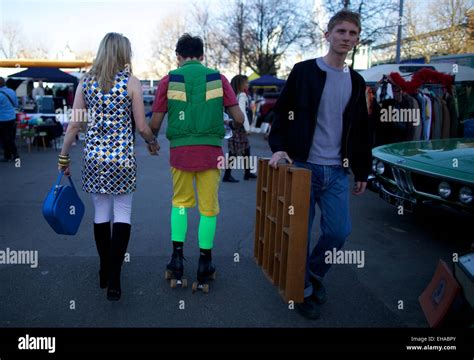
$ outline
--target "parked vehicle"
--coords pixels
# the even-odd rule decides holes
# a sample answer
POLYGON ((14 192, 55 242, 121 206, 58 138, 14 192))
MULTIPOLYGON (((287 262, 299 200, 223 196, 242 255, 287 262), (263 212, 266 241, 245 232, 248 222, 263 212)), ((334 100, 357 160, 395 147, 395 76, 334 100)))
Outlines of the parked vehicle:
POLYGON ((387 202, 408 212, 412 212, 425 206, 432 206, 471 215, 474 215, 474 138, 456 138, 448 139, 402 142, 380 146, 372 149, 373 161, 372 169, 373 173, 369 179, 369 188, 377 193, 387 202))
POLYGON ((260 128, 262 123, 267 122, 271 123, 272 111, 278 98, 280 93, 278 92, 266 92, 268 93, 263 93, 264 102, 260 108, 260 112, 257 121, 256 126, 260 128))

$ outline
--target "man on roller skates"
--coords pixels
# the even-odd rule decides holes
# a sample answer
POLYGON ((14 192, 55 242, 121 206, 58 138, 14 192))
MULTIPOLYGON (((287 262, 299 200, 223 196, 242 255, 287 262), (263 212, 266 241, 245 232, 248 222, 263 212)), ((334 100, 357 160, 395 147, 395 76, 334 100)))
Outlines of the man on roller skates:
POLYGON ((218 189, 220 179, 219 160, 223 156, 222 141, 225 133, 223 115, 224 107, 232 117, 236 125, 244 123, 244 116, 240 109, 235 95, 227 79, 216 70, 205 67, 201 62, 203 58, 203 42, 201 38, 185 34, 177 41, 176 52, 179 68, 169 72, 160 82, 152 109, 153 113, 150 126, 156 136, 159 132, 164 116, 168 112, 168 124, 166 135, 170 143, 170 162, 173 185, 173 192, 171 218, 171 238, 173 246, 173 253, 166 269, 166 279, 171 279, 171 287, 186 286, 188 282, 183 277, 183 248, 187 231, 187 209, 196 205, 193 181, 195 179, 200 217, 198 235, 200 254, 197 276, 197 283, 193 283, 193 292, 198 289, 208 292, 207 280, 216 276, 211 253, 213 246, 217 216, 219 212, 218 189))

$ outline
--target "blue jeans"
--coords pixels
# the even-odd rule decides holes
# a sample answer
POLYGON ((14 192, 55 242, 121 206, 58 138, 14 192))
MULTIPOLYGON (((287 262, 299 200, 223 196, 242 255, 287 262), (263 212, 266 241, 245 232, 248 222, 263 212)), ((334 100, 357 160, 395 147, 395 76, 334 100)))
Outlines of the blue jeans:
POLYGON ((333 251, 334 248, 341 249, 352 228, 349 210, 349 177, 346 171, 343 167, 338 165, 334 166, 319 165, 303 162, 295 162, 296 167, 306 168, 312 172, 311 183, 310 208, 309 211, 307 253, 305 285, 304 297, 312 295, 313 289, 311 280, 315 278, 322 280, 328 271, 331 265, 325 262, 325 255, 326 251, 333 251), (320 235, 316 245, 310 252, 311 232, 315 214, 315 207, 316 203, 319 207, 321 212, 320 225, 320 235))

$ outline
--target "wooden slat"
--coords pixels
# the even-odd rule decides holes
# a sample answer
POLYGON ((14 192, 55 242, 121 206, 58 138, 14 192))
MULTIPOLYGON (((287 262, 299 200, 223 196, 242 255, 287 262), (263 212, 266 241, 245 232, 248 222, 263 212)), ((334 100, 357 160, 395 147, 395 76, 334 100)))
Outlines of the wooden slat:
POLYGON ((267 255, 268 257, 267 268, 266 270, 269 277, 273 280, 273 274, 275 258, 274 257, 275 247, 276 225, 276 211, 278 188, 278 177, 279 169, 271 167, 269 169, 269 174, 268 178, 270 181, 271 186, 269 187, 269 191, 268 195, 270 196, 269 207, 267 210, 267 218, 270 222, 269 226, 268 247, 268 251, 267 255))
POLYGON ((285 298, 287 301, 304 302, 304 283, 307 249, 308 221, 308 216, 310 197, 310 188, 311 172, 305 169, 292 168, 288 171, 292 173, 291 196, 291 203, 294 207, 294 215, 289 218, 290 222, 289 226, 291 230, 288 243, 288 255, 287 272, 285 292, 285 298))
MULTIPOLYGON (((265 217, 264 243, 263 246, 263 262, 262 266, 265 272, 268 272, 270 253, 270 243, 272 240, 270 236, 271 227, 270 229, 271 222, 266 215, 265 217)), ((274 168, 267 166, 266 177, 267 190, 266 197, 266 214, 271 214, 271 206, 272 196, 271 198, 273 183, 273 174, 274 168)))
POLYGON ((262 203, 261 207, 262 207, 260 214, 260 221, 259 238, 260 240, 258 246, 258 257, 257 261, 260 266, 264 265, 263 264, 264 248, 264 240, 265 226, 266 200, 266 196, 267 194, 262 192, 262 203))
POLYGON ((280 263, 279 287, 282 292, 283 296, 285 293, 287 283, 286 278, 287 280, 287 274, 288 254, 287 250, 288 248, 289 238, 287 234, 286 233, 282 233, 282 237, 281 244, 282 249, 280 263))
POLYGON ((267 215, 266 217, 270 222, 275 223, 276 223, 276 218, 275 216, 267 215))
POLYGON ((258 261, 258 250, 260 243, 260 238, 259 240, 260 232, 261 212, 261 210, 258 206, 256 209, 256 221, 255 225, 254 244, 254 258, 257 259, 257 263, 258 261))
POLYGON ((275 239, 274 260, 273 283, 278 286, 279 285, 281 264, 281 255, 282 247, 281 249, 282 235, 283 220, 284 204, 284 196, 285 180, 286 172, 288 171, 289 165, 283 165, 278 167, 278 188, 276 196, 276 226, 275 239))
POLYGON ((282 231, 281 246, 281 256, 280 265, 281 263, 279 282, 279 286, 282 291, 282 296, 284 297, 286 286, 287 271, 289 238, 289 231, 287 231, 289 224, 289 218, 288 207, 291 202, 291 198, 292 174, 288 169, 283 175, 285 179, 283 189, 283 194, 284 200, 283 204, 284 208, 283 215, 282 231))
POLYGON ((267 178, 267 174, 268 168, 269 159, 260 159, 259 162, 260 168, 262 169, 261 178, 262 183, 261 184, 262 188, 267 186, 267 181, 266 183, 267 178))
POLYGON ((275 217, 276 215, 277 200, 279 187, 279 173, 284 170, 284 169, 280 168, 274 169, 273 168, 272 175, 272 190, 271 197, 272 195, 272 200, 271 205, 272 203, 271 210, 271 215, 275 217))
MULTIPOLYGON (((261 196, 262 180, 261 175, 262 177, 262 170, 261 166, 259 166, 258 167, 257 174, 257 178, 256 197, 256 208, 261 207, 261 196)), ((259 164, 260 165, 260 161, 259 164)))
POLYGON ((280 274, 281 260, 281 245, 282 229, 283 213, 282 215, 283 209, 283 204, 280 202, 278 202, 277 209, 276 225, 275 236, 274 261, 273 282, 277 286, 279 283, 280 274))
POLYGON ((259 240, 260 231, 261 199, 262 176, 263 168, 260 159, 258 163, 257 173, 257 177, 256 198, 256 219, 254 239, 254 258, 258 261, 258 257, 260 241, 259 240))

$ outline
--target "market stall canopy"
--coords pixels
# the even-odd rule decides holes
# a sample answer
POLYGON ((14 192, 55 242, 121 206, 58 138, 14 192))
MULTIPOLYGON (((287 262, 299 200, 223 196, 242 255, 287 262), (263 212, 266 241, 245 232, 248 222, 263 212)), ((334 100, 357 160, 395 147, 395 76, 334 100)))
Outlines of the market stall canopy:
POLYGON ((253 81, 250 81, 249 85, 253 87, 254 86, 283 86, 286 82, 285 80, 279 79, 271 75, 264 75, 253 81))
POLYGON ((367 83, 376 83, 382 79, 383 75, 387 75, 393 72, 397 72, 408 81, 410 79, 412 74, 423 68, 427 68, 452 75, 455 75, 455 82, 470 81, 474 81, 474 69, 469 67, 447 63, 420 64, 416 63, 417 64, 387 64, 376 66, 364 71, 360 71, 360 74, 367 83))
POLYGON ((70 75, 62 71, 57 68, 41 67, 35 67, 10 75, 9 78, 32 79, 36 81, 41 80, 46 82, 59 83, 68 83, 72 84, 77 85, 79 79, 75 76, 70 75))
POLYGON ((248 76, 248 80, 251 81, 258 79, 261 76, 255 72, 252 73, 252 74, 248 76))

